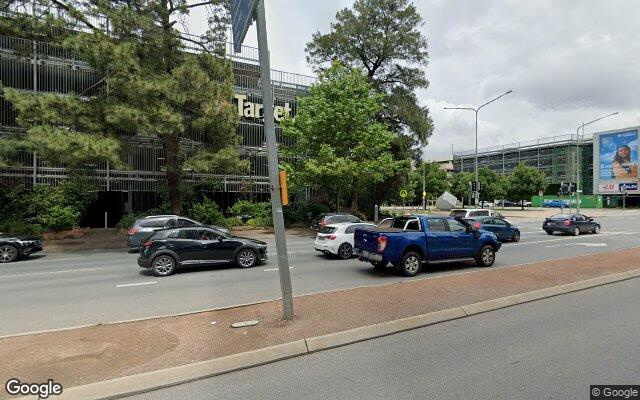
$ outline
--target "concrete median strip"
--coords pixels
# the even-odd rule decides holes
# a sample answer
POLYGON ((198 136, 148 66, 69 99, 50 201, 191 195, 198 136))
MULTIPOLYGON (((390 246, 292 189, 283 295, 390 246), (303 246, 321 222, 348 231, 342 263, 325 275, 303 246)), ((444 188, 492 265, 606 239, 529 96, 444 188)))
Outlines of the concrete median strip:
POLYGON ((114 379, 65 389, 60 399, 80 399, 84 400, 103 399, 113 399, 151 391, 235 371, 359 342, 456 319, 463 318, 477 314, 564 294, 630 279, 640 277, 640 269, 628 271, 518 294, 414 316, 305 339, 190 364, 149 372, 114 379))

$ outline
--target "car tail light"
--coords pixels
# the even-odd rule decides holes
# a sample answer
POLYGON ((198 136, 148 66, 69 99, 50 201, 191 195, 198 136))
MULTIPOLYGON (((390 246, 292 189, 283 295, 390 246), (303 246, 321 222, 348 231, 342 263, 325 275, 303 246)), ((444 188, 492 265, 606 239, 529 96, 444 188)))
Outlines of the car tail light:
POLYGON ((481 228, 481 224, 478 222, 477 222, 473 224, 473 226, 475 229, 479 229, 481 228))
POLYGON ((150 240, 147 241, 142 245, 146 248, 148 248, 152 246, 153 244, 154 243, 150 240))
POLYGON ((325 239, 334 240, 335 240, 337 236, 335 235, 329 235, 325 237, 327 238, 325 239))
POLYGON ((129 228, 129 235, 134 235, 139 232, 140 232, 140 229, 136 228, 129 228))
POLYGON ((328 223, 324 220, 320 221, 319 225, 322 226, 326 226, 327 224, 328 223))
POLYGON ((383 252, 385 249, 387 245, 388 241, 386 236, 379 236, 377 239, 378 248, 378 252, 383 252))
POLYGON ((571 225, 571 221, 567 219, 568 220, 564 220, 563 223, 565 226, 569 226, 571 225))

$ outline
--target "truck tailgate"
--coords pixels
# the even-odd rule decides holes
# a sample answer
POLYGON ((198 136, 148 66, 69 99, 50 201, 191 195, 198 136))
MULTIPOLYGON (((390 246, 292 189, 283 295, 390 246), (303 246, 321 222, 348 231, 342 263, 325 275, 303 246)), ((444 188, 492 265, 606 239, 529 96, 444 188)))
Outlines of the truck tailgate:
POLYGON ((354 248, 364 250, 370 252, 377 252, 378 247, 377 243, 377 239, 380 234, 381 233, 371 230, 357 228, 354 233, 354 248))

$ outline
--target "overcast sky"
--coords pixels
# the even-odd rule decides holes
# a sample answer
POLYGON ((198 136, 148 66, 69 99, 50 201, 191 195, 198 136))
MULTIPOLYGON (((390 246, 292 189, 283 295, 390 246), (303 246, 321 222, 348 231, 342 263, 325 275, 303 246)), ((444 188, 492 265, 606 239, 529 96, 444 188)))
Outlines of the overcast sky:
MULTIPOLYGON (((477 106, 510 89, 514 92, 481 110, 479 118, 479 147, 494 146, 558 135, 574 133, 579 124, 618 110, 620 114, 591 125, 585 133, 640 125, 640 0, 529 1, 485 0, 413 0, 424 20, 422 31, 428 39, 430 63, 426 70, 431 87, 418 93, 420 103, 429 107, 434 121, 435 129, 425 152, 427 159, 442 159, 450 157, 452 151, 472 150, 474 145, 474 113, 470 111, 443 111, 444 106, 477 106)), ((314 31, 328 32, 337 10, 351 5, 353 1, 337 0, 266 0, 266 13, 272 68, 304 74, 313 74, 305 59, 305 46, 314 31)), ((203 17, 193 16, 191 26, 194 34, 204 25, 203 17)), ((247 34, 246 44, 255 45, 255 26, 247 34)))

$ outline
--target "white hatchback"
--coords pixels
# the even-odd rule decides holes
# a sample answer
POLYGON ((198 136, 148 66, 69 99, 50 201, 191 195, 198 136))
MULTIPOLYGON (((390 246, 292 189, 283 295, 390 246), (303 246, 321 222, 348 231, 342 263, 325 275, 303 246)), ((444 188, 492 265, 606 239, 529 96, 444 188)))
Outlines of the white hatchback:
POLYGON ((315 250, 323 253, 326 255, 336 255, 342 259, 348 259, 353 256, 354 234, 356 228, 375 228, 375 224, 365 223, 346 223, 342 223, 327 225, 319 229, 315 242, 315 250))

